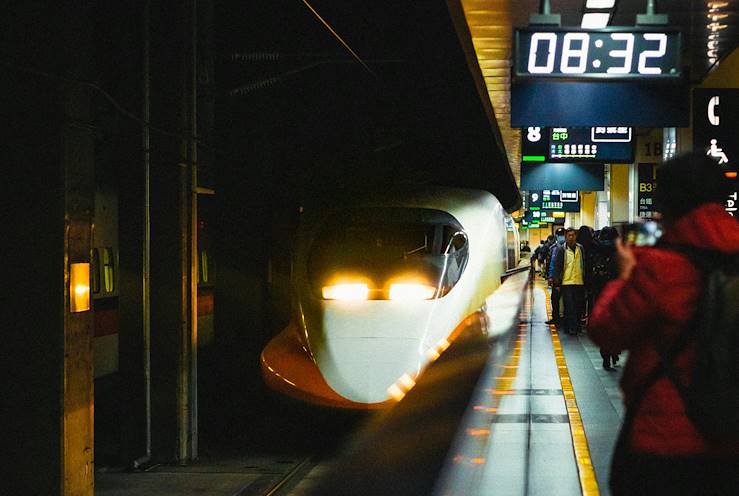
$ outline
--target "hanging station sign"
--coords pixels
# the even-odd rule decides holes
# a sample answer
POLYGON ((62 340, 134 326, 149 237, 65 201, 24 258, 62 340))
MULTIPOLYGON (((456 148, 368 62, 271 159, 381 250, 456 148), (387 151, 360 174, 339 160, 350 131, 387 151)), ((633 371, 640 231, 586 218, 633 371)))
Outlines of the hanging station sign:
POLYGON ((522 134, 522 162, 576 163, 581 162, 588 163, 632 163, 634 154, 634 148, 632 136, 632 128, 625 126, 599 126, 595 127, 528 127, 522 134))
POLYGON ((657 163, 638 163, 637 167, 638 185, 637 199, 638 201, 638 217, 645 220, 652 219, 655 213, 653 199, 654 201, 654 192, 656 188, 656 173, 657 163))
MULTIPOLYGON (((719 89, 697 88, 693 90, 693 147, 697 150, 703 149, 710 156, 716 159, 717 163, 725 168, 727 176, 737 182, 737 171, 739 167, 739 142, 737 138, 737 128, 739 128, 739 89, 719 89)), ((725 207, 727 212, 736 217, 739 206, 739 185, 736 185, 726 200, 725 207)))
MULTIPOLYGON (((528 191, 528 211, 535 213, 539 211, 545 212, 547 217, 556 218, 564 218, 564 212, 580 212, 580 200, 578 191, 543 190, 528 191)), ((554 220, 550 220, 547 222, 554 222, 554 220)), ((537 218, 541 216, 536 215, 537 218)))
POLYGON ((549 137, 548 162, 582 162, 631 163, 633 159, 633 153, 632 128, 624 126, 604 126, 600 127, 583 128, 573 127, 558 127, 550 128, 549 137))

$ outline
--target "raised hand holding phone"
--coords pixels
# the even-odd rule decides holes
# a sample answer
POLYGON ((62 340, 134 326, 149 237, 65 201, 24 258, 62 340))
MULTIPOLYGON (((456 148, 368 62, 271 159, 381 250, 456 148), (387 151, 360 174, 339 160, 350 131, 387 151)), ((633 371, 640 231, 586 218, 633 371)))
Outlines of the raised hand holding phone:
POLYGON ((616 239, 615 243, 617 254, 617 259, 619 270, 619 277, 624 280, 628 279, 633 269, 636 265, 636 259, 632 249, 631 245, 622 243, 621 239, 616 239))

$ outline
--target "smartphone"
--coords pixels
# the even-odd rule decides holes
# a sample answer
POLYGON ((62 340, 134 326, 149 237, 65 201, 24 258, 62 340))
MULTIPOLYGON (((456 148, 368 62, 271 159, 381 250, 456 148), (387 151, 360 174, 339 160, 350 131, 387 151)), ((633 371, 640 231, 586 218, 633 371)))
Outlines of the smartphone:
POLYGON ((663 229, 660 223, 653 221, 647 221, 623 225, 621 235, 624 243, 634 246, 654 246, 663 234, 663 229))

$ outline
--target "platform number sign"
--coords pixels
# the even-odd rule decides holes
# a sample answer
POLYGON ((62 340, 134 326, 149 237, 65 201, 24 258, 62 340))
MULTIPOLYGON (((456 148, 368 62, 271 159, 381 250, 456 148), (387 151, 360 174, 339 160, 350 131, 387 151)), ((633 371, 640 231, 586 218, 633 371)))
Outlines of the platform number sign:
POLYGON ((638 216, 642 219, 652 219, 655 213, 653 200, 656 186, 656 173, 657 163, 638 163, 637 167, 638 185, 637 199, 638 201, 638 216))
POLYGON ((548 128, 533 126, 522 129, 522 162, 545 162, 547 158, 548 140, 547 136, 548 128))
MULTIPOLYGON (((703 149, 707 155, 713 157, 726 172, 728 177, 733 178, 736 185, 737 170, 739 163, 739 142, 736 131, 739 126, 739 89, 707 89, 701 88, 693 90, 693 145, 696 150, 703 149)), ((735 186, 726 201, 725 208, 728 213, 738 218, 737 213, 739 206, 739 186, 735 186)))

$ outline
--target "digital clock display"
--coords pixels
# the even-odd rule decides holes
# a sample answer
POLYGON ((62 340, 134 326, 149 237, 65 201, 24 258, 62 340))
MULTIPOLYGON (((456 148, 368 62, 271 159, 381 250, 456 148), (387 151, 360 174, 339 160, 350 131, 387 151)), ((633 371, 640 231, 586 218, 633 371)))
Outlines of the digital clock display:
POLYGON ((515 53, 514 71, 516 77, 581 78, 610 79, 633 78, 676 79, 681 77, 681 33, 675 28, 659 30, 639 28, 608 28, 596 31, 552 28, 548 29, 517 29, 515 35, 515 53))

